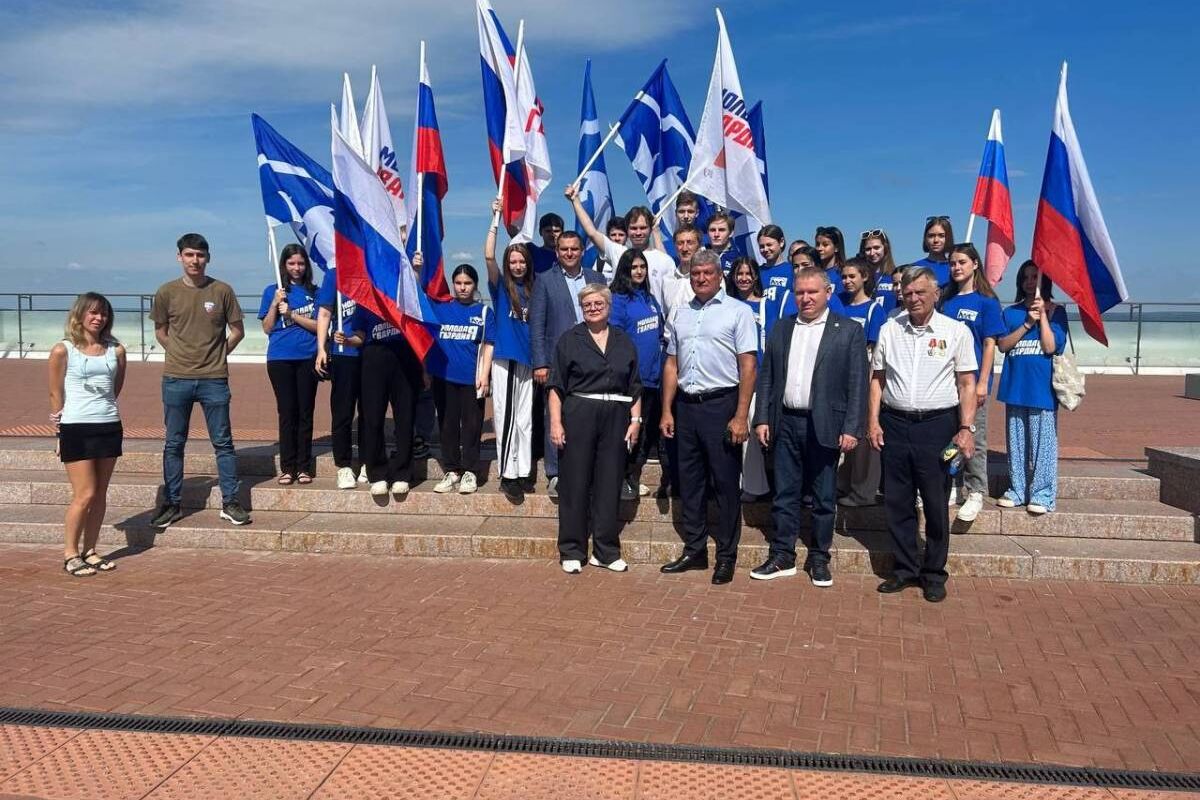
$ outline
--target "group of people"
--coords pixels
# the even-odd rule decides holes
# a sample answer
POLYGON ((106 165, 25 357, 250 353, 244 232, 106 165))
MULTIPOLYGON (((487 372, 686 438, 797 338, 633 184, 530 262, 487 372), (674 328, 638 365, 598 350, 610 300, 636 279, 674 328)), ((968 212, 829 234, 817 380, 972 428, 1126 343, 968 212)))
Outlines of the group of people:
MULTIPOLYGON (((535 461, 542 459, 546 493, 559 499, 559 550, 562 569, 577 574, 585 563, 621 572, 619 504, 651 493, 640 479, 648 461, 663 465, 657 496, 681 498, 683 555, 662 567, 668 573, 708 568, 707 539, 716 540, 713 583, 728 583, 735 573, 743 501, 771 499, 770 555, 750 576, 766 580, 796 574, 796 546, 806 505, 811 507, 812 533, 804 566, 815 586, 831 585, 830 552, 837 507, 884 503, 895 552, 895 575, 878 588, 886 593, 920 583, 928 600, 944 598, 954 473, 962 463, 959 520, 973 521, 987 493, 986 420, 995 350, 1006 354, 997 397, 1006 404, 1010 487, 997 503, 1038 514, 1053 510, 1056 490, 1056 400, 1050 385, 1051 358, 1067 341, 1066 310, 1052 302, 1050 283, 1031 261, 1020 266, 1015 304, 1002 309, 972 244, 955 244, 948 217, 926 220, 922 260, 898 267, 885 230, 862 231, 857 255, 848 258, 841 230, 818 226, 811 245, 768 224, 757 235, 759 259, 736 251, 732 218, 718 211, 697 228, 698 199, 681 193, 671 242, 661 242, 653 212, 639 205, 598 231, 568 187, 587 241, 552 213, 541 218, 541 244, 510 243, 497 258, 499 226, 490 227, 483 247, 491 304, 480 301, 476 268, 463 263, 450 275, 451 300, 428 299, 423 308, 435 344, 422 362, 401 330, 337 293, 335 269, 317 287, 305 249, 291 244, 280 254, 278 280, 264 290, 258 316, 268 337, 267 369, 279 412, 280 484, 311 483, 313 410, 319 380, 331 380, 332 446, 339 489, 366 482, 372 495, 405 495, 430 422, 418 401, 431 388, 441 443, 442 476, 434 492, 476 492, 485 397, 491 396, 501 491, 515 503, 535 490, 535 461), (924 506, 926 547, 918 556, 916 508, 924 506), (588 242, 598 251, 595 270, 582 266, 588 242), (385 439, 387 409, 393 418, 391 450, 385 439)), ((251 520, 240 504, 230 425, 226 358, 243 336, 240 310, 229 286, 204 274, 210 251, 202 236, 188 233, 177 244, 184 275, 159 289, 151 314, 164 351, 164 501, 150 522, 164 528, 179 518, 183 447, 193 404, 201 403, 217 457, 225 520, 239 525, 251 520)), ((76 497, 67 515, 66 570, 80 576, 112 567, 93 551, 107 482, 121 444, 116 404, 125 358, 111 335, 112 309, 99 295, 81 297, 51 358, 51 403, 76 497), (108 383, 86 382, 104 368, 108 383), (112 405, 93 409, 96 392, 112 405), (86 420, 73 409, 86 399, 86 420)))

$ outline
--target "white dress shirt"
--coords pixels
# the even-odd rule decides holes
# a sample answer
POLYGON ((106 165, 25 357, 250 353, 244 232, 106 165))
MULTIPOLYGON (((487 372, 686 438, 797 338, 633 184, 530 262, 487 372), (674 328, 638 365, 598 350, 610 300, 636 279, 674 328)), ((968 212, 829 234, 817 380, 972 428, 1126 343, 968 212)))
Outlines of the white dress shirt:
POLYGON ((678 384, 681 391, 694 394, 737 386, 740 381, 738 355, 757 353, 757 330, 753 313, 745 304, 719 291, 709 302, 702 303, 695 297, 676 309, 668 335, 667 354, 677 358, 678 384))
POLYGON ((953 407, 959 404, 956 374, 962 372, 974 372, 977 368, 972 334, 964 324, 935 311, 924 326, 913 326, 906 311, 887 320, 882 327, 872 356, 872 371, 885 371, 883 405, 903 411, 929 411, 953 407))
POLYGON ((785 408, 800 410, 810 410, 812 378, 820 342, 825 330, 828 313, 827 308, 821 316, 811 322, 806 322, 798 315, 793 331, 788 356, 787 380, 783 395, 783 404, 785 408))

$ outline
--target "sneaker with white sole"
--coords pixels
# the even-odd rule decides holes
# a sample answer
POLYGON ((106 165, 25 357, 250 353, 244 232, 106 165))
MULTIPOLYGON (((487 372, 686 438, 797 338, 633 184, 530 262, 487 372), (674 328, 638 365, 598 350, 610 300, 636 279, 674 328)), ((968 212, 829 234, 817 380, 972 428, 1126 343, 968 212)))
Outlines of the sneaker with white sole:
POLYGON ((377 497, 382 496, 386 496, 388 493, 388 485, 387 481, 376 481, 371 484, 369 490, 370 494, 377 497))
POLYGON ((547 492, 547 496, 551 498, 558 498, 558 493, 557 487, 558 483, 558 476, 553 476, 548 479, 547 492))
POLYGON ((597 567, 602 567, 611 571, 618 572, 624 572, 628 570, 628 565, 623 559, 619 558, 608 564, 602 564, 594 555, 589 558, 589 565, 597 567))
POLYGON ((948 506, 952 506, 957 505, 958 498, 957 487, 952 485, 948 497, 948 506))
POLYGON ((981 511, 983 506, 983 496, 981 492, 970 492, 966 500, 959 509, 957 513, 957 519, 964 522, 973 522, 981 511))
POLYGON ((1045 506, 1040 504, 1030 503, 1026 507, 1027 513, 1037 516, 1046 514, 1050 510, 1045 506))
POLYGON ((436 493, 448 493, 454 491, 460 481, 460 476, 455 472, 447 472, 441 480, 432 490, 436 493))
POLYGON ((1003 508, 1014 508, 1018 505, 1015 500, 1006 495, 999 498, 996 502, 996 506, 1003 508))
POLYGON ((409 483, 405 481, 395 481, 390 485, 390 490, 393 495, 398 495, 402 496, 407 494, 410 489, 409 483))
POLYGON ((582 563, 578 560, 566 560, 560 563, 563 571, 569 574, 579 574, 582 570, 582 563))
POLYGON ((336 483, 338 489, 353 489, 356 485, 356 478, 353 470, 349 467, 342 467, 337 470, 336 483))
POLYGON ((458 490, 459 494, 470 494, 475 492, 477 488, 477 479, 474 473, 470 472, 464 472, 460 480, 458 490))
POLYGON ((357 478, 357 482, 360 484, 364 484, 368 483, 367 469, 365 465, 361 465, 357 478))
POLYGON ((639 482, 638 487, 638 496, 643 497, 650 495, 650 490, 648 486, 639 482))

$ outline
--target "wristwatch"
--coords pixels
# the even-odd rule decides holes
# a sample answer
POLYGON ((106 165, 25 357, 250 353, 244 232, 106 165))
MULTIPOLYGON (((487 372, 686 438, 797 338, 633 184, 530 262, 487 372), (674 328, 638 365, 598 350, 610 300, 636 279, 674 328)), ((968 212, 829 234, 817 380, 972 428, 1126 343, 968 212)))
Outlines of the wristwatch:
POLYGON ((631 422, 633 423, 642 424, 644 420, 642 416, 638 416, 636 417, 631 417, 631 422))
POLYGON ((976 425, 973 424, 969 425, 960 425, 958 430, 963 431, 961 430, 966 430, 972 433, 976 433, 977 429, 976 425))

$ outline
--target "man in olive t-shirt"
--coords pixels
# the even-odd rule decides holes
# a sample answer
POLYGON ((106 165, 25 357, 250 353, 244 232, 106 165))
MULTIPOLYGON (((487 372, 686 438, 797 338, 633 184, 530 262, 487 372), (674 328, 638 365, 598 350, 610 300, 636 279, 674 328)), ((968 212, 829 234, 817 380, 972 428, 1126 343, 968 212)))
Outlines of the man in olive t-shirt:
POLYGON ((239 526, 252 521, 237 499, 239 488, 229 410, 231 396, 228 381, 227 356, 244 337, 243 315, 232 287, 205 274, 210 255, 208 242, 200 234, 190 233, 178 239, 178 259, 183 269, 182 276, 159 287, 149 314, 155 325, 155 337, 165 352, 162 388, 165 428, 163 458, 164 502, 150 522, 154 527, 165 528, 182 517, 180 509, 184 468, 184 453, 192 410, 199 401, 215 453, 223 504, 220 517, 239 526))

